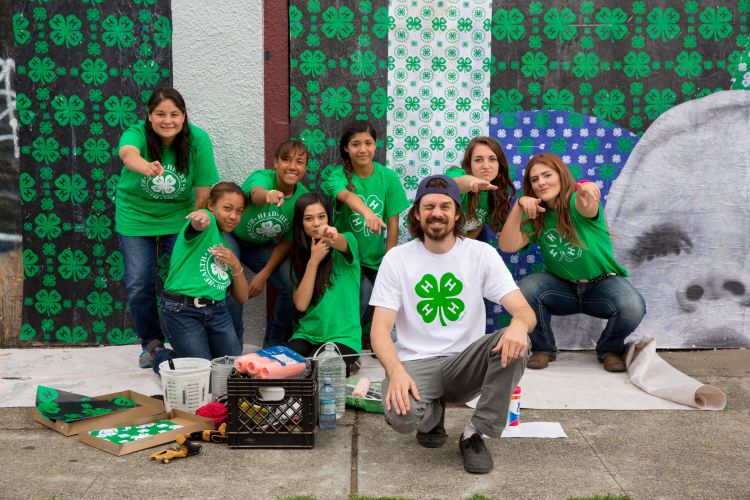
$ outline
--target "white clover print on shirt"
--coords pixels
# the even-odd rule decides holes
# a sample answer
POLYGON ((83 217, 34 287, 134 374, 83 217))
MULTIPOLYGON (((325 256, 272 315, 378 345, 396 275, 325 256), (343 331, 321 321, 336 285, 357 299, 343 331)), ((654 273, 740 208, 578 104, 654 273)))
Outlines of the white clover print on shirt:
MULTIPOLYGON (((363 196, 359 195, 360 199, 372 210, 374 214, 382 219, 383 217, 384 202, 375 194, 371 194, 365 199, 363 196)), ((369 236, 373 234, 367 227, 365 223, 364 217, 354 211, 350 216, 350 224, 353 230, 353 231, 361 233, 365 236, 369 236)))
POLYGON ((208 248, 205 253, 201 258, 200 263, 200 272, 206 284, 214 288, 221 290, 225 290, 231 283, 230 275, 227 264, 215 259, 215 257, 208 248))
POLYGON ((265 212, 251 218, 247 221, 246 229, 248 236, 253 242, 264 243, 268 241, 284 234, 288 231, 290 226, 288 218, 283 214, 276 212, 265 212))
POLYGON ((431 274, 425 274, 415 287, 415 293, 424 299, 418 302, 416 309, 425 323, 431 323, 438 317, 442 326, 447 326, 446 320, 451 321, 457 321, 465 308, 465 303, 457 296, 463 291, 463 284, 451 273, 444 273, 438 282, 436 277, 431 274))
POLYGON ((547 247, 547 252, 551 257, 559 262, 572 262, 581 257, 582 251, 580 247, 572 243, 565 240, 558 232, 555 228, 544 231, 542 237, 547 247))
POLYGON ((163 175, 152 177, 143 176, 141 180, 141 186, 153 199, 174 199, 179 197, 186 191, 187 180, 184 174, 175 172, 173 165, 165 165, 163 175))

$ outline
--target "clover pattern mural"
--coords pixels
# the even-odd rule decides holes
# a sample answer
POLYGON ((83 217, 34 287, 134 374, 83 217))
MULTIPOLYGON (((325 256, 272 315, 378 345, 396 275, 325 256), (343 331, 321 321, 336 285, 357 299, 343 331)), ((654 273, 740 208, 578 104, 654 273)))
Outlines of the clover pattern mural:
POLYGON ((16 108, 19 122, 21 219, 23 239, 24 283, 23 318, 19 340, 47 343, 130 343, 137 340, 126 314, 122 259, 114 234, 114 210, 112 199, 122 165, 117 156, 118 139, 125 128, 141 117, 152 87, 171 84, 171 12, 168 0, 60 1, 14 2, 13 27, 16 61, 16 108))
POLYGON ((492 21, 493 47, 491 114, 536 109, 577 111, 617 123, 640 134, 663 112, 680 103, 728 88, 748 42, 750 0, 718 2, 692 0, 683 2, 648 1, 623 2, 611 0, 584 1, 579 3, 559 2, 510 2, 494 0, 492 21))
POLYGON ((386 110, 390 104, 386 89, 388 57, 387 42, 389 27, 387 0, 353 0, 322 3, 318 0, 292 0, 289 7, 290 37, 290 113, 292 136, 301 139, 311 151, 307 183, 311 189, 318 189, 321 177, 325 178, 327 168, 340 164, 338 145, 342 127, 348 120, 363 119, 371 121, 379 135, 375 160, 385 165, 386 110))
MULTIPOLYGON (((486 134, 489 103, 490 65, 491 61, 490 4, 484 0, 466 0, 459 2, 416 2, 412 0, 392 0, 390 7, 392 28, 389 40, 389 71, 388 86, 389 102, 393 103, 388 112, 388 163, 399 175, 409 198, 413 199, 420 179, 433 173, 442 172, 448 167, 460 165, 464 150, 472 137, 486 134)), ((402 239, 408 235, 405 215, 400 221, 400 231, 402 239)))

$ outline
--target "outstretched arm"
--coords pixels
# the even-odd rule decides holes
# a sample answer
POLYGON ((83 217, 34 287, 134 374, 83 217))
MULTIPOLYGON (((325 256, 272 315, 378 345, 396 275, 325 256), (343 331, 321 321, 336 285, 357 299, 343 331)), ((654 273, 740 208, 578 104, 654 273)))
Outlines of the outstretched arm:
POLYGON ((575 206, 579 213, 586 217, 591 218, 595 217, 598 213, 599 207, 600 191, 598 187, 595 183, 588 181, 579 181, 576 185, 577 197, 576 195, 575 206))
POLYGON ((284 195, 281 191, 273 189, 269 190, 260 186, 254 186, 250 192, 250 197, 254 205, 259 206, 267 204, 273 204, 280 208, 283 204, 284 200, 284 195))
POLYGON ((515 252, 529 244, 529 238, 521 231, 521 225, 523 218, 524 210, 521 202, 529 204, 529 209, 532 209, 532 205, 536 206, 538 210, 544 211, 544 208, 534 202, 535 198, 522 196, 513 207, 506 220, 499 235, 498 240, 500 248, 503 252, 515 252))
POLYGON ((389 381, 385 402, 386 410, 390 411, 393 408, 397 415, 404 415, 410 410, 409 392, 415 400, 419 401, 420 397, 416 384, 398 358, 395 346, 391 338, 391 331, 395 322, 397 311, 376 306, 372 322, 371 333, 371 344, 374 352, 387 373, 389 381))
POLYGON ((125 145, 120 148, 118 152, 120 158, 126 168, 132 171, 148 177, 153 177, 163 175, 164 169, 162 165, 158 160, 149 162, 142 157, 139 150, 135 146, 125 145))
POLYGON ((457 184, 461 193, 485 191, 493 191, 499 188, 490 182, 468 174, 453 179, 457 184))
POLYGON ((353 211, 361 215, 365 220, 365 224, 370 231, 377 234, 380 234, 382 229, 387 227, 383 220, 379 217, 368 207, 366 205, 358 195, 346 190, 341 190, 336 196, 337 201, 339 201, 345 204, 353 211))

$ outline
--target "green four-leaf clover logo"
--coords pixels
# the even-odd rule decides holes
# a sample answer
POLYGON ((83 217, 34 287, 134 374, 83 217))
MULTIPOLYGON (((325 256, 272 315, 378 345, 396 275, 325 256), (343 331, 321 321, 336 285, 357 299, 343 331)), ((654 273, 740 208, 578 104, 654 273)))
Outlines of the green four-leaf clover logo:
POLYGON ((543 237, 546 243, 547 252, 551 257, 560 262, 571 262, 581 257, 582 251, 580 247, 566 240, 559 234, 557 230, 553 228, 544 232, 543 237))
POLYGON ((425 274, 415 287, 415 292, 425 300, 418 301, 417 310, 425 323, 432 323, 438 316, 442 326, 447 326, 446 320, 451 321, 456 321, 465 309, 465 303, 457 297, 463 289, 463 284, 451 273, 444 273, 438 282, 436 277, 431 274, 425 274))

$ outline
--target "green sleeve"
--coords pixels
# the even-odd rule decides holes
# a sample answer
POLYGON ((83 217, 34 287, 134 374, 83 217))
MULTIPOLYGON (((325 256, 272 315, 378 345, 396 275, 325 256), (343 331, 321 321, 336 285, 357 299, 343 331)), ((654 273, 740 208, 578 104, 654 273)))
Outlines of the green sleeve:
POLYGON ((386 169, 387 188, 387 196, 385 204, 385 219, 387 219, 402 212, 409 207, 409 203, 405 191, 397 174, 390 169, 386 169))
POLYGON ((145 127, 144 121, 139 121, 133 124, 127 129, 122 134, 119 141, 118 150, 124 146, 132 146, 138 149, 143 157, 147 153, 147 149, 145 127))
POLYGON ((271 170, 262 169, 254 172, 248 177, 246 182, 243 186, 243 189, 249 194, 254 187, 261 187, 268 190, 274 189, 274 181, 275 171, 271 170))
POLYGON ((321 187, 323 192, 333 200, 336 200, 338 193, 347 189, 348 182, 342 166, 337 168, 332 171, 324 183, 321 187))
POLYGON ((213 185, 219 181, 219 176, 215 162, 211 140, 207 133, 198 127, 191 125, 191 167, 195 168, 195 174, 194 187, 204 187, 213 185))
POLYGON ((465 170, 463 168, 455 167, 450 167, 445 173, 446 176, 453 179, 459 178, 465 175, 467 175, 465 170))

